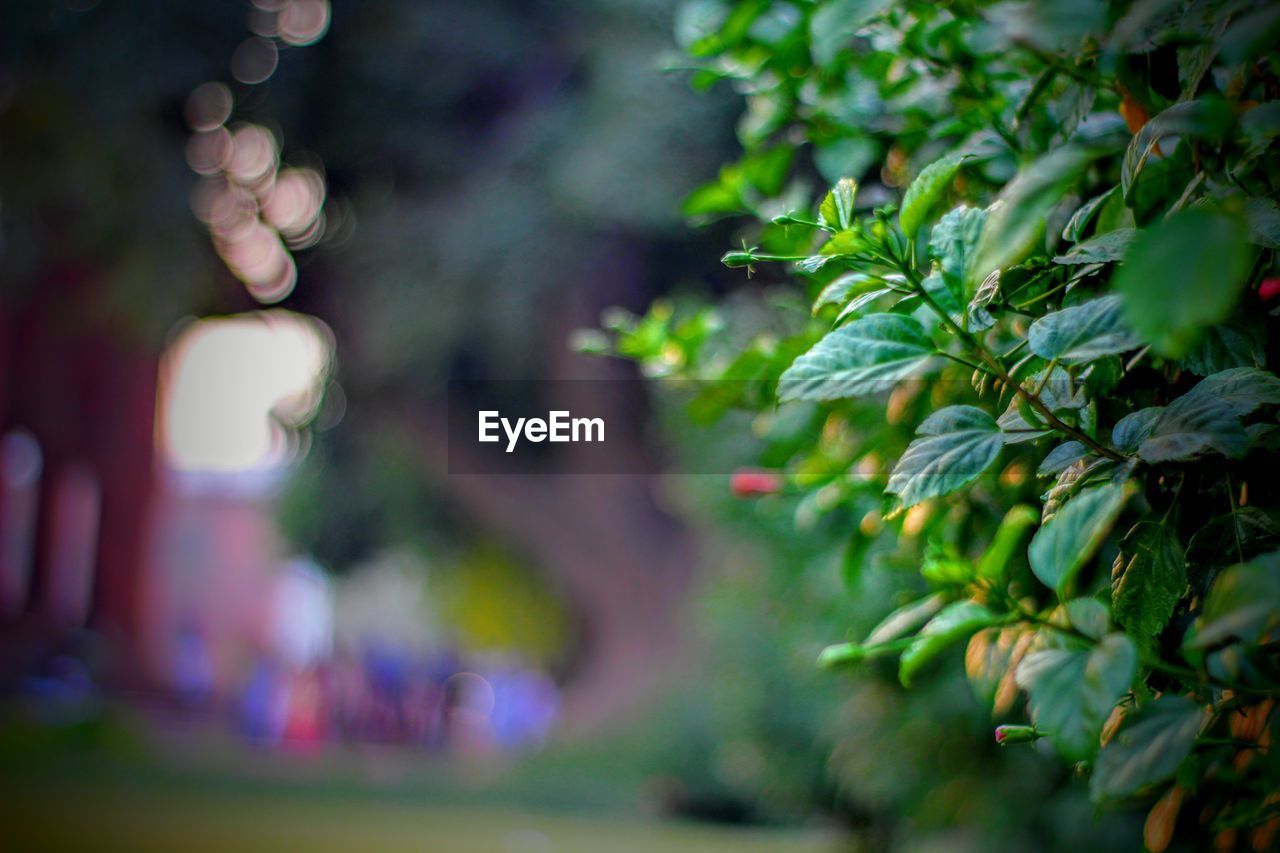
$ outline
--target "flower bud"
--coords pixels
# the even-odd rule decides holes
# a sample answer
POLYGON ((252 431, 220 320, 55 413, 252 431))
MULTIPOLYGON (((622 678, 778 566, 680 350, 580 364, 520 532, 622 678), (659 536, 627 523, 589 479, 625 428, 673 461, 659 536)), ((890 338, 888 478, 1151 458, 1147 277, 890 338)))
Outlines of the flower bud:
POLYGON ((748 266, 756 260, 755 256, 751 252, 745 251, 729 251, 721 258, 721 262, 726 266, 730 268, 748 266))
POLYGON ((732 475, 730 483, 731 492, 737 497, 744 498, 775 494, 781 490, 783 485, 783 478, 775 472, 746 469, 741 469, 732 475))
POLYGON ((1272 277, 1263 280, 1259 287, 1259 295, 1264 302, 1268 302, 1280 295, 1280 277, 1272 277))
POLYGON ((1042 736, 1033 726, 1023 725, 1000 725, 995 730, 995 740, 999 745, 1004 746, 1013 743, 1033 742, 1042 736))
POLYGON ((825 647, 819 656, 818 663, 819 668, 827 669, 859 663, 867 657, 865 649, 857 643, 842 643, 825 647))

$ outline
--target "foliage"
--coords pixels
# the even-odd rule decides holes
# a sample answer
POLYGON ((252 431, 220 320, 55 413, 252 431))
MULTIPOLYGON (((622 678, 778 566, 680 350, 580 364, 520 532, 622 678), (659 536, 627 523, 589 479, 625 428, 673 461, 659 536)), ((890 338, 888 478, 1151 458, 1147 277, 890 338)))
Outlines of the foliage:
POLYGON ((686 4, 676 24, 699 87, 727 81, 747 98, 737 131, 745 153, 686 201, 685 214, 703 220, 750 213, 742 246, 722 259, 751 273, 785 263, 812 301, 812 316, 775 294, 766 320, 744 320, 735 304, 677 312, 663 302, 644 317, 610 316, 614 348, 655 376, 699 380, 691 409, 706 422, 739 408, 754 413, 763 464, 786 472, 800 519, 821 515, 846 531, 850 590, 858 595, 879 553, 910 554, 922 582, 902 578, 901 588, 919 590, 874 631, 822 653, 824 666, 873 665, 899 655, 902 684, 939 678, 933 659, 967 643, 964 669, 1000 727, 1000 743, 1035 742, 1089 773, 1092 798, 1103 807, 1149 807, 1145 843, 1162 850, 1175 834, 1266 848, 1276 832, 1280 765, 1268 750, 1280 671, 1274 639, 1280 623, 1280 536, 1275 452, 1280 391, 1273 332, 1280 165, 1272 147, 1280 120, 1276 10, 1263 2, 922 2, 703 0, 686 4), (831 186, 815 198, 815 176, 831 186))

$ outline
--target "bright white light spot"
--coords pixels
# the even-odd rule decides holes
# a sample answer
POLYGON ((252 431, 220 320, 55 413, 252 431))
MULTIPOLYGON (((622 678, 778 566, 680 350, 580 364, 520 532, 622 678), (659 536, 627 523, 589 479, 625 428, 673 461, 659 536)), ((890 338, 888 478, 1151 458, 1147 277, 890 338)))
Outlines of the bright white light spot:
POLYGON ((331 360, 331 348, 326 328, 314 319, 282 310, 197 321, 185 329, 166 355, 163 370, 160 433, 166 461, 175 471, 235 474, 276 470, 291 461, 292 431, 306 424, 316 413, 331 360))

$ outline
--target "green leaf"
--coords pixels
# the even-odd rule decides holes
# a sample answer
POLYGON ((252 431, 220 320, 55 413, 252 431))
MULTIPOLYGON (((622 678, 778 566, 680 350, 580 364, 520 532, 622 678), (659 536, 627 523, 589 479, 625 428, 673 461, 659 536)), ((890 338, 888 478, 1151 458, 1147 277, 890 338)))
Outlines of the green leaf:
POLYGON ((1249 228, 1250 240, 1257 245, 1273 249, 1280 249, 1280 207, 1274 201, 1264 198, 1250 198, 1245 204, 1245 214, 1249 228))
POLYGON ((881 279, 864 273, 850 272, 840 276, 823 288, 813 304, 812 313, 816 315, 827 306, 842 306, 855 296, 884 287, 881 279))
POLYGON ((1053 430, 1044 426, 1042 422, 1034 422, 1027 417, 1038 419, 1039 417, 1031 407, 1020 396, 1016 396, 1011 401, 1006 411, 998 418, 997 423, 1002 431, 1005 444, 1017 444, 1035 440, 1051 434, 1053 430))
POLYGON ((1116 187, 1106 195, 1106 200, 1098 211, 1095 229, 1095 233, 1104 233, 1123 228, 1134 228, 1137 223, 1133 209, 1126 204, 1124 196, 1119 192, 1120 188, 1116 187))
POLYGON ((977 576, 998 583, 1008 574, 1008 564, 1023 542, 1027 531, 1036 525, 1040 519, 1040 514, 1031 506, 1019 503, 1009 510, 1004 517, 991 543, 980 559, 977 565, 977 576))
POLYGON ((1233 120, 1233 112, 1224 100, 1214 97, 1176 103, 1150 119, 1130 141, 1121 165, 1121 187, 1125 198, 1129 197, 1139 174, 1162 140, 1174 136, 1182 137, 1219 138, 1228 130, 1233 120))
POLYGON ((1208 711, 1186 695, 1164 695, 1129 715, 1120 729, 1098 756, 1090 781, 1090 792, 1094 801, 1127 796, 1153 784, 1170 778, 1193 749, 1198 735, 1208 719, 1208 711))
POLYGON ((1043 460, 1037 470, 1037 476, 1045 477, 1057 475, 1071 465, 1089 455, 1090 451, 1081 443, 1074 440, 1070 440, 1063 443, 1053 449, 1043 460))
POLYGON ((965 276, 977 247, 987 214, 984 210, 961 205, 944 215, 930 232, 929 253, 937 262, 936 272, 925 279, 924 288, 945 309, 956 325, 964 325, 966 315, 965 276))
POLYGON ((1231 313, 1245 285, 1252 260, 1242 224, 1228 215, 1201 208, 1188 208, 1142 233, 1130 248, 1125 264, 1117 271, 1113 286, 1125 298, 1128 320, 1136 331, 1161 355, 1179 357, 1186 353, 1199 337, 1202 329, 1223 322, 1231 313))
POLYGON ((685 49, 689 49, 702 40, 714 37, 723 25, 728 13, 727 5, 717 0, 701 0, 682 4, 677 8, 674 20, 674 35, 678 44, 685 49))
POLYGON ((817 663, 820 668, 827 669, 858 664, 864 661, 888 655, 898 651, 898 645, 893 643, 885 644, 866 645, 851 642, 831 645, 824 648, 820 654, 817 663))
POLYGON ((1211 377, 1203 381, 1190 392, 1176 399, 1164 408, 1156 420, 1148 437, 1139 444, 1138 455, 1143 459, 1152 463, 1187 459, 1212 451, 1234 458, 1242 456, 1247 452, 1249 444, 1247 435, 1240 420, 1240 414, 1228 400, 1215 394, 1212 390, 1200 392, 1200 385, 1210 381, 1211 377))
POLYGON ((993 418, 985 412, 973 406, 957 405, 940 409, 929 416, 918 429, 919 438, 911 442, 890 475, 887 491, 899 496, 904 506, 910 506, 928 498, 949 493, 978 477, 999 455, 1003 442, 999 428, 993 418))
POLYGON ((925 167, 908 188, 904 196, 899 215, 899 224, 904 234, 909 238, 914 237, 925 221, 931 209, 950 186, 966 158, 962 155, 951 155, 940 159, 925 167))
POLYGON ((767 148, 762 147, 751 151, 741 160, 742 173, 747 182, 758 192, 767 197, 777 196, 785 186, 795 154, 795 146, 787 144, 782 144, 767 148))
POLYGON ((1280 101, 1272 100, 1253 107, 1242 114, 1240 122, 1240 133, 1249 143, 1248 156, 1262 153, 1280 133, 1280 101))
POLYGON ((1061 648, 1040 650, 1027 656, 1019 666, 1016 675, 1018 685, 1028 692, 1031 717, 1037 729, 1047 733, 1062 756, 1071 761, 1089 760, 1097 750, 1100 731, 1111 711, 1128 689, 1136 672, 1137 654, 1131 641, 1122 634, 1112 634, 1092 648, 1061 648))
POLYGON ((1072 498, 1044 525, 1037 531, 1030 544, 1028 554, 1032 570, 1039 580, 1064 598, 1078 572, 1091 559, 1107 536, 1131 494, 1130 486, 1111 483, 1083 491, 1072 498))
POLYGON ((1249 562, 1230 567, 1216 578, 1206 598, 1203 610, 1190 646, 1204 648, 1232 640, 1253 644, 1280 625, 1280 609, 1275 605, 1280 599, 1280 550, 1260 556, 1249 562))
POLYGON ((1064 254, 1053 258, 1056 264, 1070 265, 1117 262, 1122 260, 1139 232, 1131 228, 1121 228, 1101 234, 1074 246, 1064 254))
POLYGON ((813 14, 810 21, 810 43, 813 59, 820 66, 828 66, 852 40, 855 33, 880 13, 888 4, 888 0, 827 0, 813 14))
POLYGON ((929 541, 920 569, 920 575, 931 585, 941 587, 961 587, 972 581, 976 570, 972 562, 959 554, 955 548, 935 541, 929 541))
MULTIPOLYGON (((860 230, 853 228, 839 231, 830 237, 822 246, 818 257, 827 258, 838 255, 856 255, 866 250, 868 246, 868 242, 860 230)), ((811 257, 808 261, 814 261, 811 257)))
POLYGON ((935 271, 925 278, 921 283, 921 288, 947 315, 954 322, 958 324, 963 322, 965 314, 963 297, 953 285, 953 280, 946 277, 939 272, 935 271))
POLYGON ((840 312, 833 323, 838 326, 848 317, 854 316, 864 308, 871 304, 881 297, 894 292, 892 288, 886 287, 860 294, 849 302, 840 312))
POLYGON ((1171 525, 1144 520, 1135 525, 1120 542, 1119 550, 1112 569, 1112 606, 1116 618, 1140 648, 1151 650, 1153 642, 1168 622, 1186 586, 1186 569, 1183 550, 1171 525))
POLYGON ((1073 599, 1065 603, 1064 608, 1068 623, 1089 638, 1100 641, 1111 631, 1110 615, 1105 605, 1094 598, 1083 597, 1073 599))
POLYGON ((1273 49, 1280 35, 1280 7, 1267 3, 1248 13, 1232 18, 1230 27, 1220 40, 1221 51, 1227 60, 1234 63, 1263 54, 1273 49))
MULTIPOLYGON (((797 269, 805 273, 815 273, 821 269, 833 259, 833 255, 825 254, 813 255, 796 262, 797 269)), ((721 260, 729 266, 741 265, 745 266, 751 264, 751 258, 745 253, 729 253, 721 260), (739 264, 729 263, 729 259, 735 255, 742 255, 747 256, 743 263, 739 264)))
POLYGON ((1046 213, 1061 201, 1062 195, 1073 185, 1093 157, 1090 153, 1078 147, 1064 147, 1038 160, 1022 171, 1002 192, 997 203, 990 208, 973 264, 969 267, 966 286, 971 291, 993 270, 1004 269, 1024 259, 1041 246, 1046 213))
POLYGON ((743 211, 746 206, 743 202, 739 188, 720 179, 704 185, 696 189, 686 197, 681 206, 681 215, 687 218, 696 219, 726 215, 743 211))
POLYGON ((1201 395, 1211 397, 1219 401, 1237 415, 1244 416, 1264 405, 1280 404, 1280 378, 1265 370, 1249 367, 1241 367, 1218 372, 1200 381, 1186 396, 1201 395))
POLYGON ((1246 506, 1203 522, 1189 540, 1186 556, 1188 564, 1200 568, 1222 566, 1245 560, 1280 547, 1280 524, 1268 513, 1256 507, 1246 506))
POLYGON ((1099 211, 1118 190, 1114 186, 1112 189, 1090 200, 1077 209, 1068 222, 1063 231, 1063 239, 1069 242, 1076 243, 1080 241, 1093 218, 1099 211))
POLYGON ((933 617, 946 603, 946 597, 941 593, 936 593, 903 606, 893 611, 876 626, 867 637, 866 644, 879 644, 897 639, 915 631, 933 617))
POLYGON ((929 621, 901 657, 899 675, 901 683, 905 686, 909 686, 913 676, 926 663, 952 644, 966 639, 975 632, 998 622, 998 617, 984 606, 973 601, 963 601, 950 604, 929 621))
POLYGON ((874 138, 866 136, 839 137, 825 142, 815 142, 814 162, 822 176, 832 183, 836 182, 841 176, 851 175, 856 176, 865 174, 869 168, 880 160, 881 154, 880 146, 874 138))
POLYGON ((1115 424, 1112 431, 1112 444, 1120 453, 1136 454, 1141 444, 1151 433, 1164 410, 1164 407, 1148 407, 1128 414, 1115 424))
POLYGON ((962 286, 966 269, 977 247, 987 215, 985 210, 962 205, 946 213, 930 231, 929 248, 931 256, 938 261, 942 272, 948 279, 955 282, 957 290, 962 286))
POLYGON ((828 192, 819 208, 819 223, 833 228, 840 232, 851 228, 854 222, 854 214, 857 189, 857 183, 854 179, 846 177, 840 179, 828 192))
POLYGON ((894 381, 913 375, 928 363, 935 352, 933 344, 918 321, 909 316, 894 314, 876 314, 856 320, 829 333, 807 352, 799 357, 781 376, 778 386, 779 400, 830 400, 883 391, 894 381))
POLYGON ((1205 376, 1239 367, 1261 367, 1265 362, 1265 328, 1259 323, 1241 319, 1236 319, 1214 326, 1204 331, 1199 341, 1181 360, 1182 366, 1194 373, 1205 376))
POLYGON ((1074 50, 1082 39, 1090 34, 1104 32, 1107 21, 1105 6, 1099 0, 1035 0, 1035 2, 1011 2, 1000 6, 998 17, 993 16, 993 20, 1011 42, 1022 44, 1029 43, 1044 51, 1056 52, 1061 51, 1074 55, 1074 50))
POLYGON ((1108 295, 1045 315, 1034 322, 1027 333, 1030 350, 1044 358, 1067 363, 1090 361, 1104 356, 1128 351, 1140 345, 1141 340, 1123 317, 1123 302, 1119 296, 1108 295))

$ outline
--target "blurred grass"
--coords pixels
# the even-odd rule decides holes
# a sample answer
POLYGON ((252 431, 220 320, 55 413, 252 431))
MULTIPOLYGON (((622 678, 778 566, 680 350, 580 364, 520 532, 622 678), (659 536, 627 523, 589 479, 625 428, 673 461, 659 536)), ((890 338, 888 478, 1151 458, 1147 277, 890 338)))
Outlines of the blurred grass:
POLYGON ((43 782, 12 787, 0 796, 6 851, 120 850, 149 851, 304 850, 308 851, 395 850, 536 853, 544 851, 740 851, 830 851, 838 848, 830 835, 817 831, 718 827, 620 817, 556 814, 489 805, 476 807, 298 796, 284 792, 171 789, 143 786, 105 788, 74 782, 55 784, 43 782))
POLYGON ((257 750, 216 726, 162 733, 165 727, 148 726, 136 712, 119 706, 73 725, 43 726, 8 708, 0 710, 0 851, 398 850, 521 853, 592 851, 831 851, 846 849, 835 830, 798 827, 730 826, 647 816, 643 788, 654 772, 638 757, 655 749, 654 738, 608 738, 596 743, 550 749, 512 764, 458 763, 408 754, 395 748, 329 750, 313 754, 290 754, 257 750))

